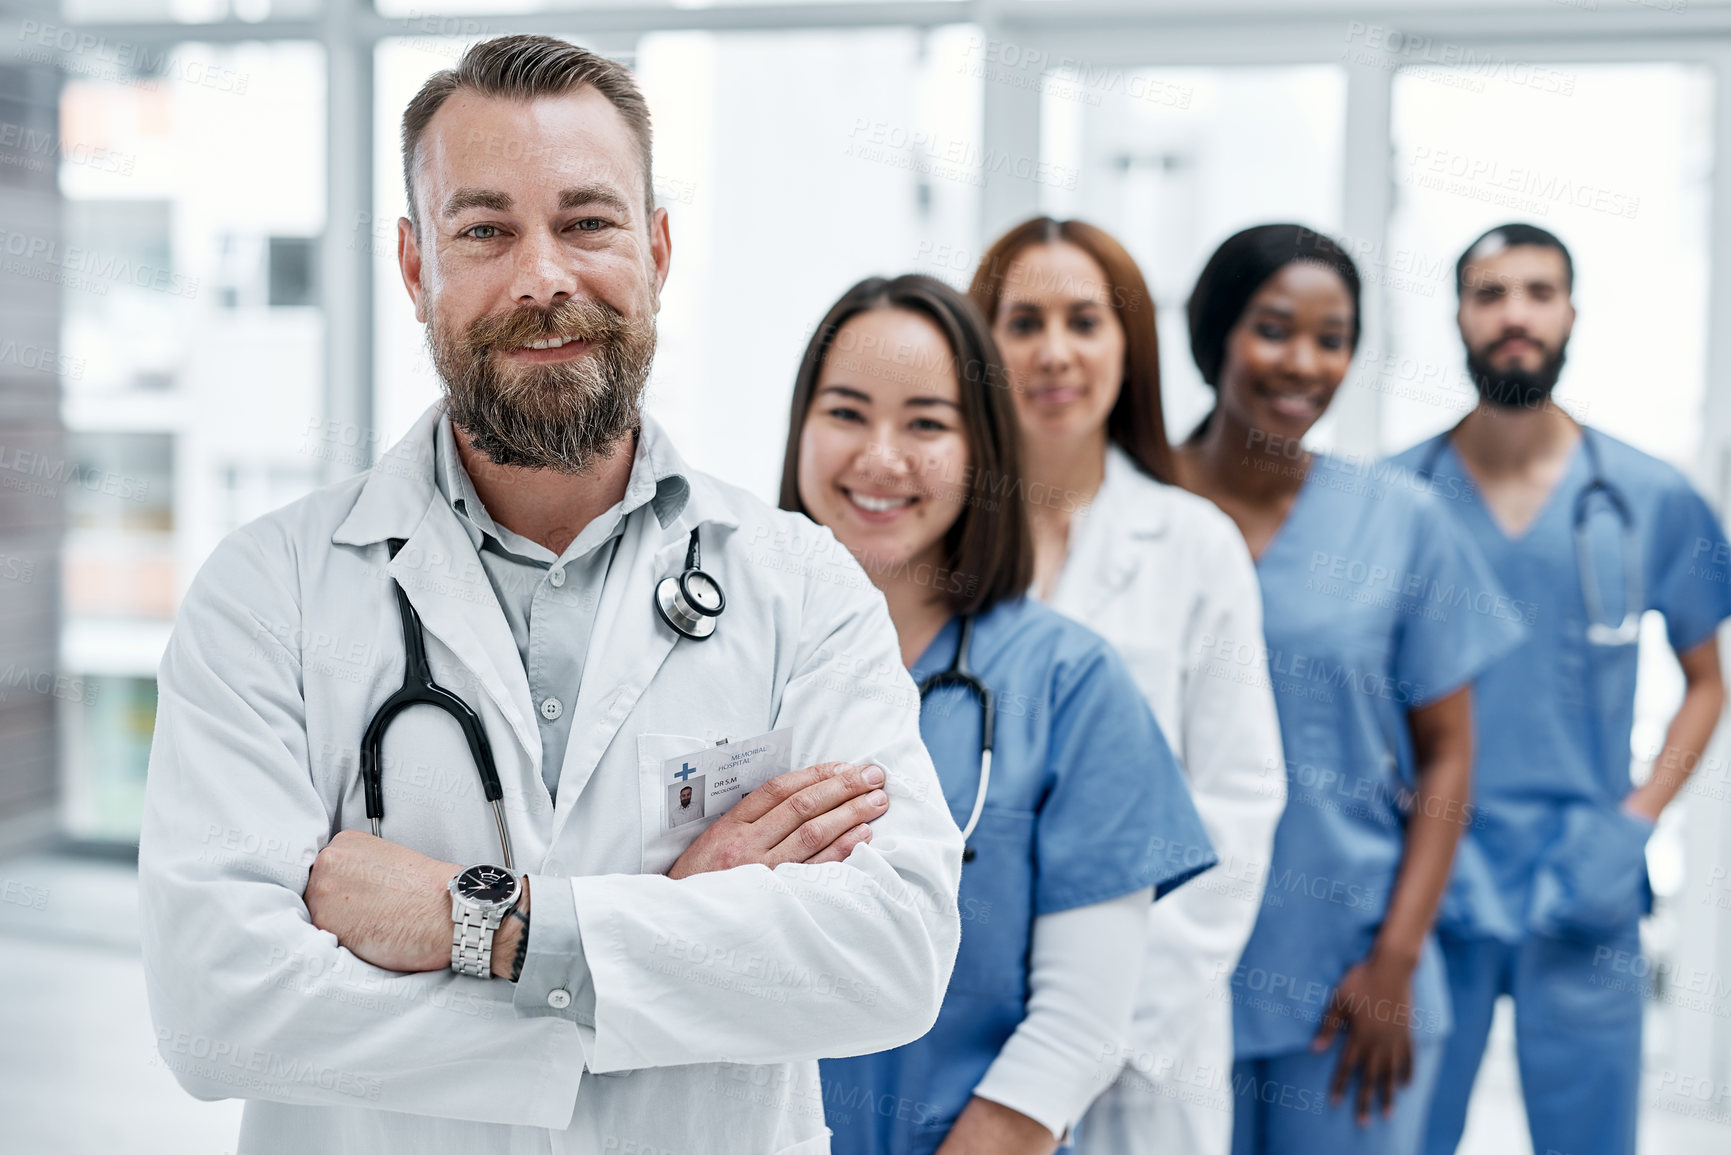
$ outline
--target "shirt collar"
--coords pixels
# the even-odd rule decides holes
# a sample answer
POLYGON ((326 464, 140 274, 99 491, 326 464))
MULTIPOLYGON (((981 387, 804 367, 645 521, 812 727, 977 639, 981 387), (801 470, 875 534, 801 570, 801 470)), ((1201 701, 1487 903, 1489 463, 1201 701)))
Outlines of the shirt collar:
MULTIPOLYGON (((632 513, 648 504, 663 529, 673 522, 683 510, 692 491, 682 463, 661 430, 653 422, 644 422, 637 435, 632 468, 625 493, 610 522, 606 513, 596 523, 607 525, 607 531, 597 537, 587 526, 572 544, 572 548, 582 545, 579 555, 613 536, 632 513)), ((550 551, 495 523, 476 492, 458 452, 451 418, 442 414, 435 434, 433 480, 439 493, 451 507, 477 551, 488 542, 504 552, 548 562, 550 551)))
MULTIPOLYGON (((434 458, 439 426, 445 415, 442 400, 428 406, 409 431, 365 474, 326 487, 347 504, 347 511, 330 537, 333 544, 362 547, 378 544, 392 538, 410 539, 429 517, 455 516, 451 506, 440 492, 435 481, 434 458)), ((649 414, 643 416, 638 451, 650 458, 658 497, 662 478, 677 475, 684 487, 675 485, 667 501, 651 504, 658 516, 668 519, 658 528, 680 534, 700 524, 738 529, 744 495, 738 490, 685 465, 670 437, 649 414)))

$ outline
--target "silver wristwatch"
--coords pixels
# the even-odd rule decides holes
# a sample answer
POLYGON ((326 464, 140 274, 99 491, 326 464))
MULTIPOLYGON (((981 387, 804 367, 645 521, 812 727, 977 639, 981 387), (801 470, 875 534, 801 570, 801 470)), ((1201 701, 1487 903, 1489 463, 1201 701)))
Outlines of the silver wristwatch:
POLYGON ((447 885, 452 897, 453 931, 450 967, 462 975, 491 978, 491 956, 495 932, 508 912, 516 906, 522 894, 521 879, 513 870, 495 865, 476 865, 467 868, 451 879, 447 885))

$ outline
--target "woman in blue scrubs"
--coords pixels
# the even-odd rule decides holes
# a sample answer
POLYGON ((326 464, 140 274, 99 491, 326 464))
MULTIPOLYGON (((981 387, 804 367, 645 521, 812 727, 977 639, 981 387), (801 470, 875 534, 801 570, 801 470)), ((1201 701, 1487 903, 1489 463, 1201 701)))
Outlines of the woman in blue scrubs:
MULTIPOLYGON (((837 1155, 1011 1155, 1052 1153, 1113 1076, 1131 1016, 1148 901, 1214 863, 1215 856, 1158 724, 1123 664, 1097 635, 1023 596, 1031 580, 1032 552, 1019 478, 1015 419, 990 331, 966 299, 931 277, 864 280, 844 295, 819 325, 801 365, 793 397, 780 503, 826 526, 884 594, 912 679, 862 678, 860 693, 902 692, 968 668, 993 699, 994 710, 955 678, 927 687, 920 727, 966 844, 959 898, 964 931, 951 982, 932 1031, 897 1050, 822 1063, 824 1108, 837 1155), (983 725, 992 732, 990 758, 983 756, 983 725)), ((836 580, 859 573, 844 557, 835 564, 836 580)))
POLYGON ((1497 604, 1500 591, 1487 568, 1422 484, 1398 469, 1308 451, 1301 440, 1326 411, 1347 372, 1359 333, 1359 279, 1351 260, 1329 240, 1293 224, 1248 228, 1226 240, 1204 268, 1188 306, 1193 356, 1218 398, 1217 408, 1177 454, 1180 484, 1215 501, 1239 526, 1255 559, 1264 601, 1266 646, 1228 638, 1200 657, 1206 672, 1229 679, 1264 670, 1273 683, 1285 754, 1287 806, 1276 833, 1262 911, 1232 981, 1235 1034, 1235 1153, 1412 1152, 1417 1148, 1450 1012, 1432 926, 1462 828, 1470 820, 1471 678, 1519 641, 1520 626, 1481 608, 1497 604))

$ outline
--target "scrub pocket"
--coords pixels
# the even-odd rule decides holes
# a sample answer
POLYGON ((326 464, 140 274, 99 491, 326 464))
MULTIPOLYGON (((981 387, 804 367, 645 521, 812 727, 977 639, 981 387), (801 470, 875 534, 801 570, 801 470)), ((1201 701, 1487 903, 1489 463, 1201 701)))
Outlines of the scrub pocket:
POLYGON ((986 806, 969 841, 976 852, 973 861, 964 863, 958 897, 961 937, 949 991, 1019 1007, 1027 996, 1026 967, 1033 910, 1036 865, 1034 853, 1035 813, 986 806))
POLYGON ((1645 845, 1655 825, 1614 805, 1579 803, 1565 811, 1559 835, 1537 863, 1527 919, 1529 930, 1553 938, 1596 940, 1627 931, 1652 907, 1652 894, 1645 864, 1645 845))

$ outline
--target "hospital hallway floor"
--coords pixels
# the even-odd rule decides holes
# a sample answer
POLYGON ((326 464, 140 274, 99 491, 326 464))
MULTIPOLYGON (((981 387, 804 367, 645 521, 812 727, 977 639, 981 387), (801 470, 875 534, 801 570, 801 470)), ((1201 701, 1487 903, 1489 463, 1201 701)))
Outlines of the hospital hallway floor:
MULTIPOLYGON (((0 1150, 17 1155, 234 1155, 242 1103, 235 1100, 201 1103, 182 1092, 157 1054, 145 996, 137 930, 136 874, 131 864, 63 855, 39 855, 0 861, 0 865, 0 1004, 0 1102, 0 1150)), ((1530 1155, 1516 1077, 1510 1016, 1506 1004, 1500 1011, 1477 1086, 1461 1155, 1530 1155)), ((1731 1150, 1731 1114, 1693 1117, 1659 1104, 1656 1056, 1648 1055, 1649 1083, 1643 1094, 1639 1155, 1720 1155, 1731 1150)))

